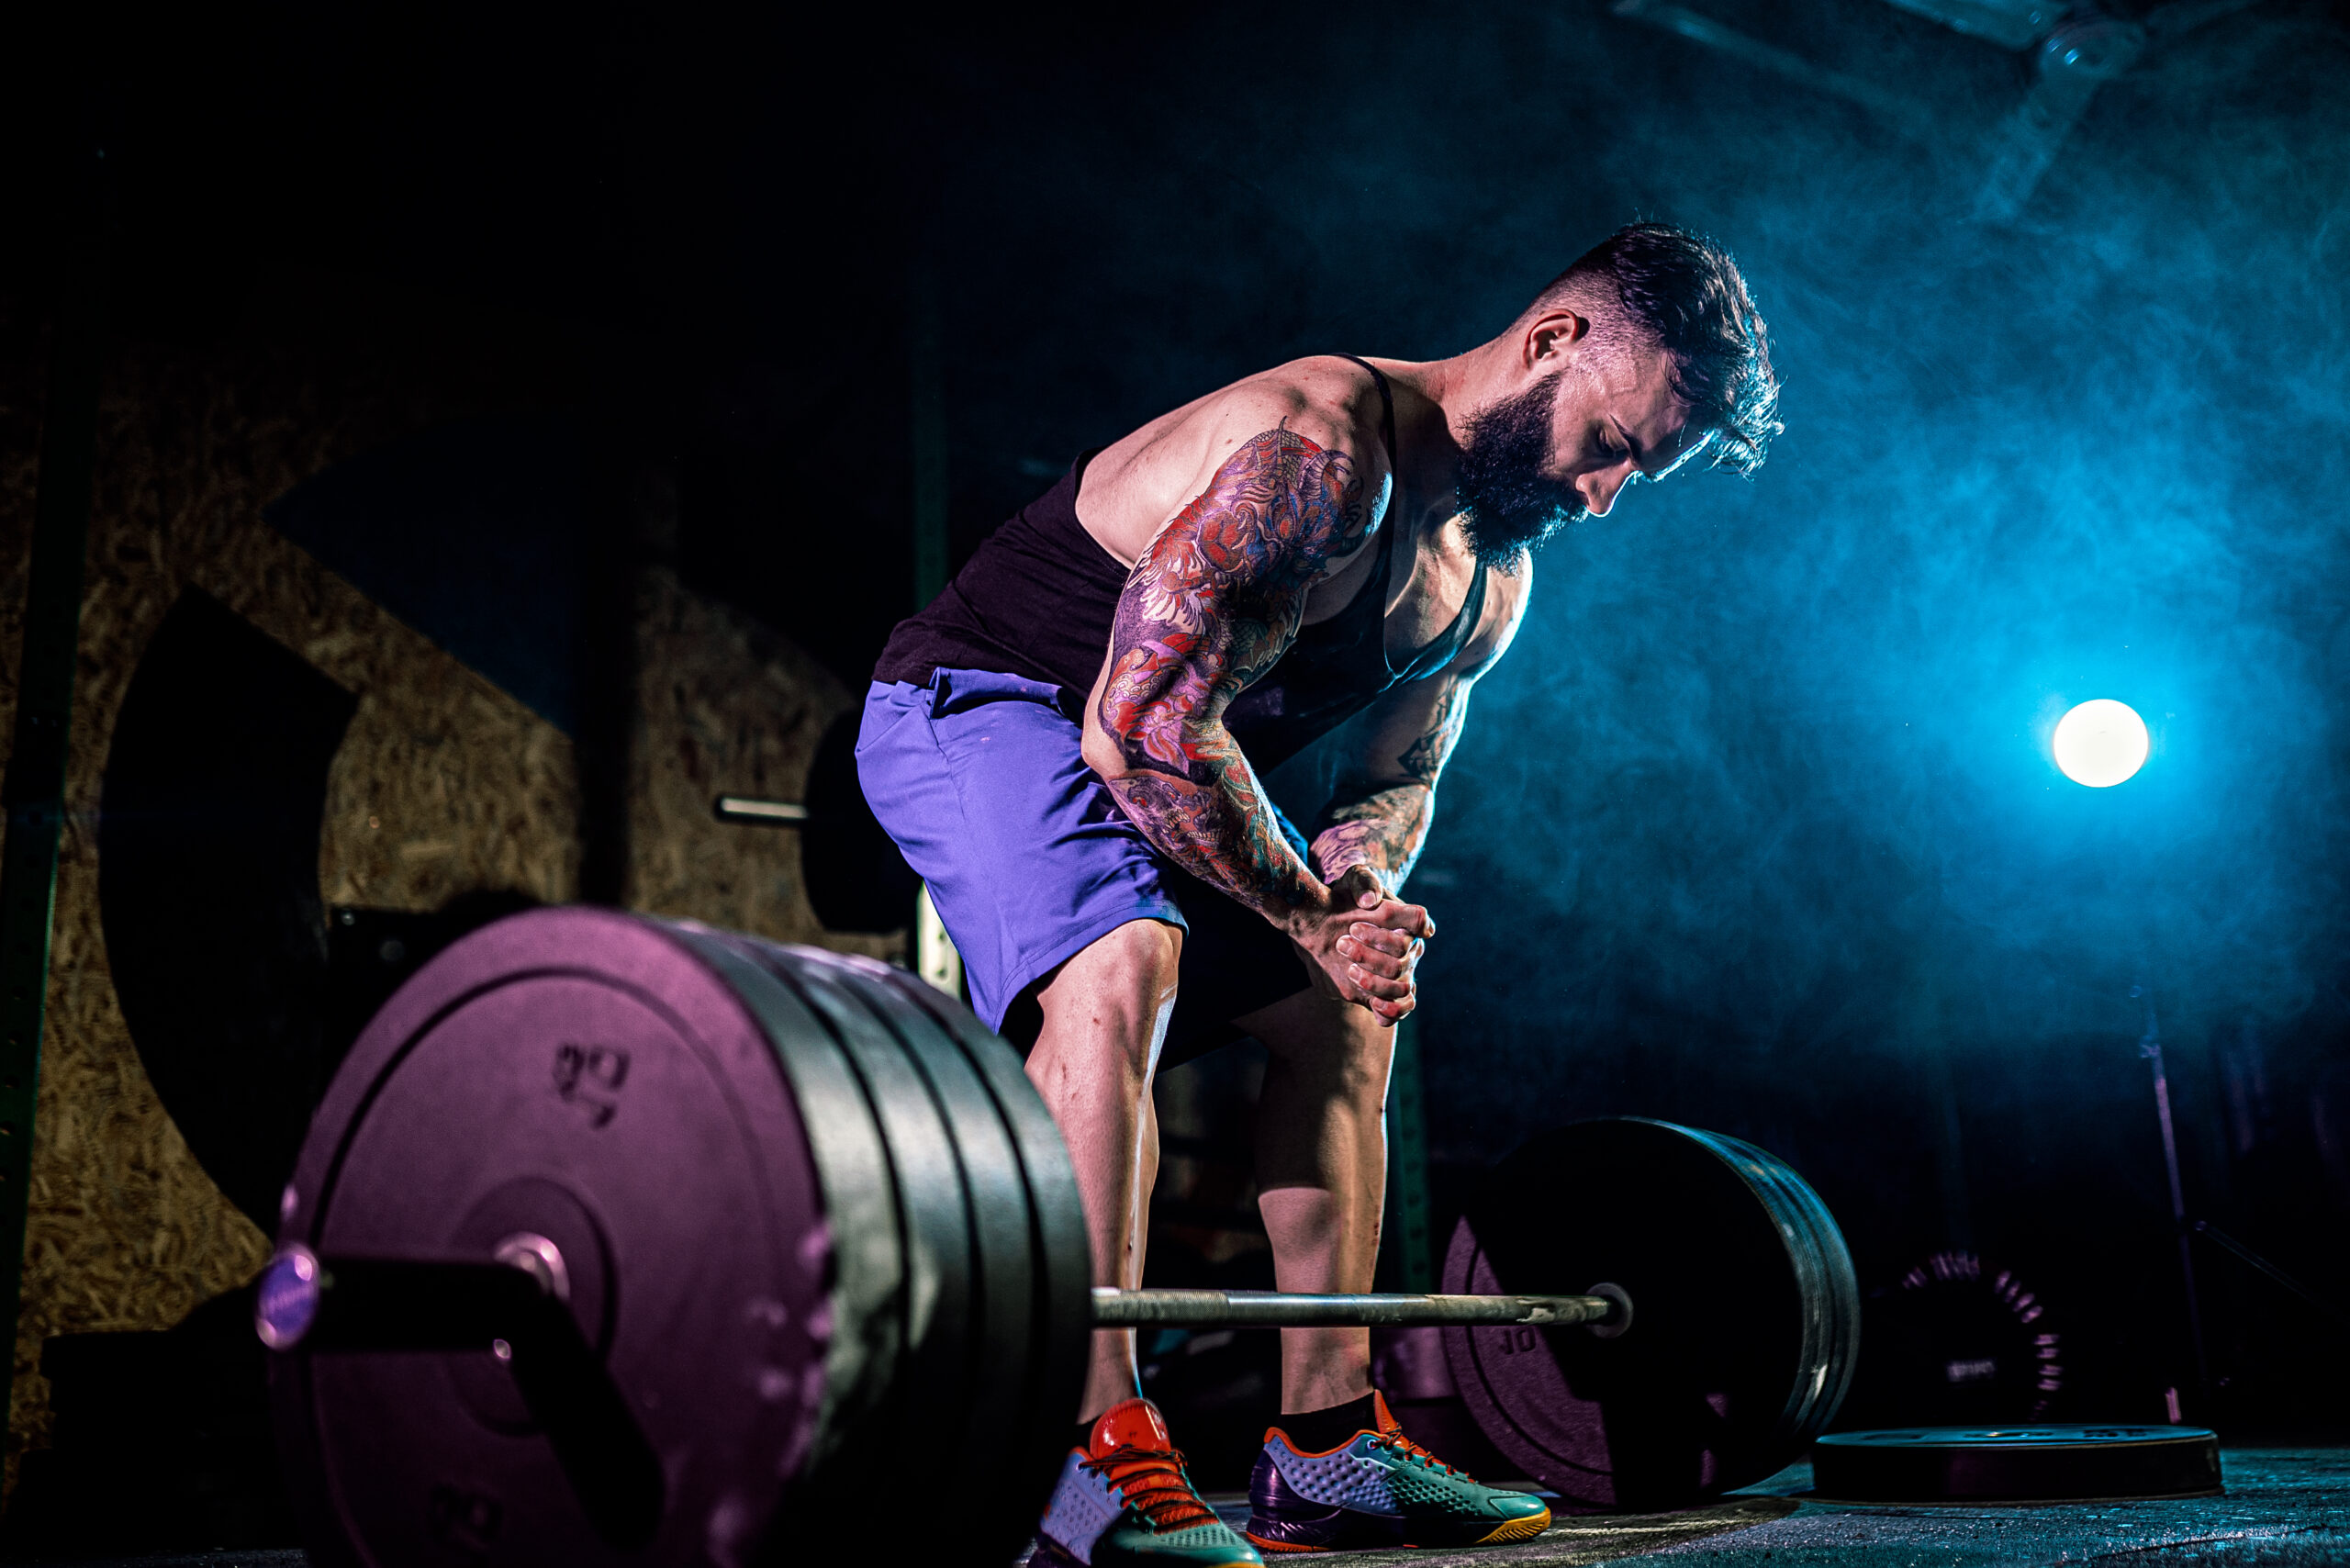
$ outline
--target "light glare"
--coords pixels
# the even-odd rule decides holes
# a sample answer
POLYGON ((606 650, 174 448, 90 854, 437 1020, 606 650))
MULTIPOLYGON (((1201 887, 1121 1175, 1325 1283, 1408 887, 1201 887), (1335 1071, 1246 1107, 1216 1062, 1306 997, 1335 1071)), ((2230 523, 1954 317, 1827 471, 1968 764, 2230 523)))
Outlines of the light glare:
POLYGON ((2139 714, 2124 703, 2109 698, 2082 702, 2066 712, 2056 726, 2053 738, 2054 757, 2062 772, 2076 782, 2091 788, 2109 788, 2129 779, 2142 767, 2149 753, 2149 733, 2139 714))

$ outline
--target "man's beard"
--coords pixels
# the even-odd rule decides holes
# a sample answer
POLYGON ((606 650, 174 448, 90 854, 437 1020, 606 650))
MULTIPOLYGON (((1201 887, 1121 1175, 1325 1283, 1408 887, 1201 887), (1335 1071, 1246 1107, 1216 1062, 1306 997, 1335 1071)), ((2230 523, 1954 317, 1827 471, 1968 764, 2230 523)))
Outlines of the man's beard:
POLYGON ((1509 573, 1522 564, 1529 550, 1587 514, 1579 493, 1572 486, 1543 477, 1539 469, 1550 458, 1553 413, 1562 372, 1557 372, 1516 395, 1494 403, 1471 417, 1456 470, 1456 484, 1469 543, 1480 563, 1509 573))

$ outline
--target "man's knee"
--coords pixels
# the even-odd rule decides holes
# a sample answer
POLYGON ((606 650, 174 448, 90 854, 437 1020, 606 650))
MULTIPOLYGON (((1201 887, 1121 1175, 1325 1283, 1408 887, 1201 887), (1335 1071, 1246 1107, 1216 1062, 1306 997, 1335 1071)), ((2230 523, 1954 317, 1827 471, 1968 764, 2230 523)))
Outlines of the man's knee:
POLYGON ((1177 984, 1183 933, 1178 926, 1154 919, 1136 919, 1120 925, 1091 943, 1071 962, 1091 965, 1109 982, 1123 983, 1155 1005, 1163 993, 1171 992, 1177 984))
POLYGON ((1039 1031, 1057 1025, 1110 1025, 1113 1034, 1123 1036, 1139 1065, 1147 1066, 1176 993, 1183 934, 1180 927, 1149 918, 1127 922, 1097 938, 1049 974, 1036 991, 1039 1031))

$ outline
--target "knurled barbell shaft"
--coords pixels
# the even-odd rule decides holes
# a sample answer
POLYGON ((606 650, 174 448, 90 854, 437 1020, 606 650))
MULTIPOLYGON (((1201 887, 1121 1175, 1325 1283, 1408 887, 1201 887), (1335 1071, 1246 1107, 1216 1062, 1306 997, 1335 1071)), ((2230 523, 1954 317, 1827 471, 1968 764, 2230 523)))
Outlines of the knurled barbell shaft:
POLYGON ((1200 1290, 1121 1290, 1097 1286, 1091 1294, 1096 1327, 1423 1327, 1450 1325, 1562 1326, 1604 1323, 1621 1310, 1618 1303, 1604 1295, 1343 1294, 1200 1290))

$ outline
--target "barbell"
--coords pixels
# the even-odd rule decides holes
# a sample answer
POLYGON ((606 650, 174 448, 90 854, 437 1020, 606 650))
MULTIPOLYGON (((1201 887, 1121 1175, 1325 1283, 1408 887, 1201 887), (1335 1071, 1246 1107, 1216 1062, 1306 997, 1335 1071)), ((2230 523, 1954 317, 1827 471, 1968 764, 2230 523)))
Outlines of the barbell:
POLYGON ((1560 1327, 1579 1325, 1619 1332, 1629 1324, 1630 1298, 1618 1287, 1604 1283, 1581 1295, 1427 1294, 1355 1294, 1197 1290, 1125 1291, 1097 1286, 1091 1294, 1096 1328, 1172 1327, 1238 1327, 1511 1326, 1560 1327))
POLYGON ((854 1548, 901 1498, 909 1462, 971 1561, 1008 1560, 1033 1527, 1062 1460, 1094 1327, 1359 1324, 1437 1327, 1460 1394, 1501 1452, 1572 1507, 1682 1506, 1772 1473, 1824 1428, 1850 1379, 1859 1316, 1848 1255, 1824 1206, 1782 1161, 1738 1140, 1648 1120, 1586 1121, 1539 1137, 1501 1162, 1454 1232, 1438 1295, 1304 1296, 1279 1293, 1095 1290, 1069 1158, 1012 1050, 959 1005, 904 973, 868 960, 606 911, 550 908, 476 931, 422 967, 364 1030, 322 1099, 282 1204, 278 1249, 255 1294, 256 1327, 269 1347, 281 1455, 318 1563, 744 1563, 787 1561, 854 1548))

